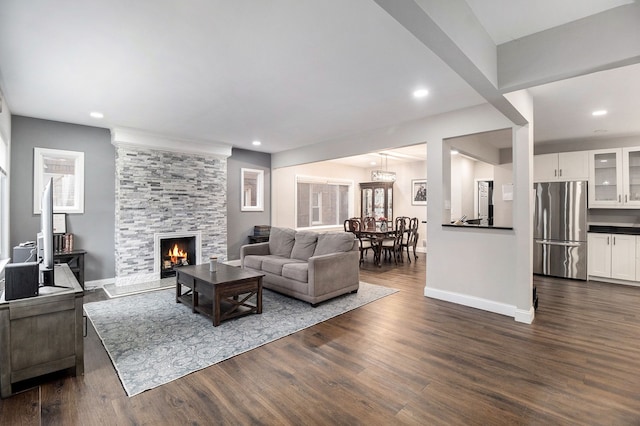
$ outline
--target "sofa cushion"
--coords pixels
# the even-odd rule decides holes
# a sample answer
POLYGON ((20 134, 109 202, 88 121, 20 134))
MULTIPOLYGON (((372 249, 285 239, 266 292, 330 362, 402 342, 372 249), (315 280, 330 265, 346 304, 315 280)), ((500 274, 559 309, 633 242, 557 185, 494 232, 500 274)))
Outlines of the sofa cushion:
POLYGON ((340 252, 347 252, 353 250, 355 235, 349 232, 336 232, 334 233, 326 233, 318 235, 318 240, 314 254, 315 256, 340 252))
POLYGON ((301 282, 308 282, 308 265, 307 261, 302 263, 288 263, 283 265, 282 272, 282 277, 292 279, 301 282))
POLYGON ((249 268, 257 270, 261 270, 262 268, 262 263, 264 258, 269 256, 257 255, 248 255, 244 257, 243 262, 243 266, 249 268))
POLYGON ((318 234, 314 232, 297 232, 295 235, 295 241, 290 257, 293 259, 308 261, 309 257, 313 256, 315 250, 318 237, 318 234))
POLYGON ((282 270, 284 265, 290 263, 304 263, 303 261, 287 258, 289 257, 273 256, 265 256, 262 262, 262 266, 261 270, 267 272, 277 275, 282 275, 282 270))
POLYGON ((269 254, 284 257, 290 257, 292 249, 294 245, 296 231, 292 229, 288 228, 272 227, 271 230, 269 240, 269 254))

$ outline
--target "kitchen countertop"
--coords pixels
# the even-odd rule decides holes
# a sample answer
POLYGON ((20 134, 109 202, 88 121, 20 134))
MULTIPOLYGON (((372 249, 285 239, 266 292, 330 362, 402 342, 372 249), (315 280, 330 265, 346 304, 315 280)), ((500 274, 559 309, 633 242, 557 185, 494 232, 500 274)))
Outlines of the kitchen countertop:
POLYGON ((461 228, 464 229, 488 229, 509 230, 513 230, 513 227, 508 227, 489 225, 464 224, 457 225, 453 224, 442 224, 443 227, 461 228))
POLYGON ((619 234, 636 235, 640 235, 640 227, 622 226, 597 225, 596 225, 590 225, 588 232, 595 233, 619 234))

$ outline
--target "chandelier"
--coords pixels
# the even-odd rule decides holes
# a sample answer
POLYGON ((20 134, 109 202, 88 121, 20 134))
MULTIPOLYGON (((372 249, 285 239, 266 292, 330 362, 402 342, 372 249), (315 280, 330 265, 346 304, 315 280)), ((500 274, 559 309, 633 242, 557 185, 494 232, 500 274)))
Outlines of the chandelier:
POLYGON ((396 182, 396 173, 388 171, 388 154, 381 154, 379 155, 384 156, 385 160, 385 170, 373 170, 371 173, 371 181, 396 182))

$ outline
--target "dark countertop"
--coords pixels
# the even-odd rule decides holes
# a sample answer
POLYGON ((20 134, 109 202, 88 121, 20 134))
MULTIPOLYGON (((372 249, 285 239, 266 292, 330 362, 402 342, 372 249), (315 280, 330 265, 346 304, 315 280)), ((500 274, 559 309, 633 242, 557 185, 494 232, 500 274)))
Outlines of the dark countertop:
POLYGON ((492 225, 480 225, 466 224, 462 225, 446 224, 442 224, 443 227, 459 228, 464 229, 484 229, 491 230, 495 229, 502 230, 513 230, 513 227, 494 226, 492 225))
POLYGON ((619 234, 636 235, 640 235, 640 227, 619 226, 597 225, 590 225, 588 232, 595 233, 619 234))

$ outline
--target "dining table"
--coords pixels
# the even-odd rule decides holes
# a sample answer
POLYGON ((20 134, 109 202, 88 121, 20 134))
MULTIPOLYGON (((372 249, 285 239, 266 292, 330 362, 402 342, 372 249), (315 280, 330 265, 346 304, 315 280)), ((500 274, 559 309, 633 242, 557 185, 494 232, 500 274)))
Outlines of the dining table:
POLYGON ((362 230, 358 232, 358 236, 362 239, 370 239, 372 248, 374 251, 374 264, 380 267, 382 266, 382 244, 385 239, 394 238, 396 235, 396 231, 390 227, 385 229, 380 229, 380 227, 376 227, 376 229, 368 229, 362 230))

